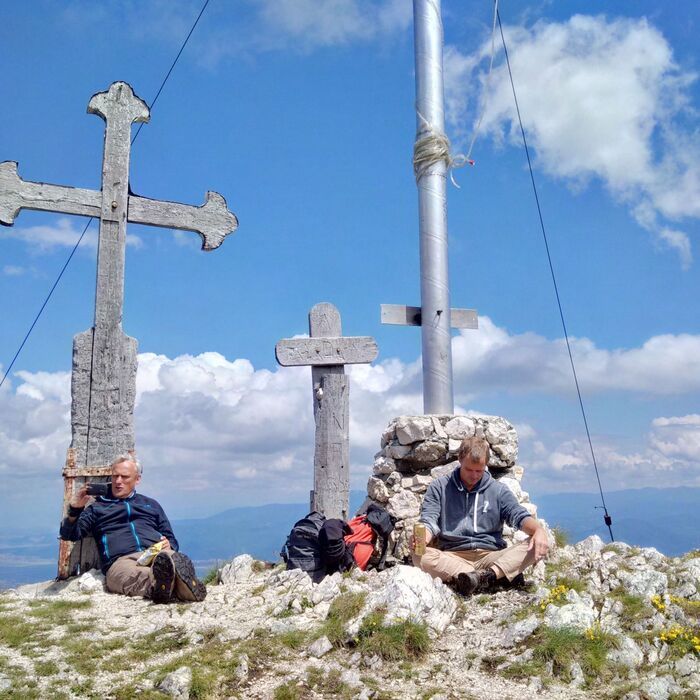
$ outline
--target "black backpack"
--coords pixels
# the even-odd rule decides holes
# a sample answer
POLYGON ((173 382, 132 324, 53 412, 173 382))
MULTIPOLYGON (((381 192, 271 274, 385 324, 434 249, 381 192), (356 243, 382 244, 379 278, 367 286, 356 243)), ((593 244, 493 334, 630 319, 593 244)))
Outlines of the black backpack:
POLYGON ((314 583, 320 582, 326 575, 339 571, 343 572, 349 570, 354 564, 352 553, 346 547, 343 535, 351 533, 348 523, 339 519, 327 519, 321 513, 314 511, 296 522, 289 534, 280 554, 285 562, 287 570, 300 569, 308 573, 314 583))
POLYGON ((376 567, 378 571, 384 570, 389 540, 389 537, 395 528, 396 518, 389 513, 386 509, 374 503, 370 503, 366 512, 366 517, 367 521, 382 542, 382 547, 380 559, 376 567))
POLYGON ((326 520, 321 513, 314 511, 296 522, 289 534, 280 554, 285 562, 287 569, 300 569, 308 573, 316 584, 326 576, 326 569, 321 550, 319 539, 319 534, 326 520))

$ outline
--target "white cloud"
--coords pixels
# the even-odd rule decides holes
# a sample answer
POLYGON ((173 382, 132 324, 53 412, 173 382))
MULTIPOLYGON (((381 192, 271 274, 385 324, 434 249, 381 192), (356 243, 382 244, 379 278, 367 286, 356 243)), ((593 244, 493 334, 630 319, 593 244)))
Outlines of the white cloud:
MULTIPOLYGON (((639 223, 653 233, 661 244, 674 250, 685 268, 692 259, 688 234, 662 224, 661 218, 675 222, 700 217, 700 150, 695 135, 697 116, 690 108, 689 87, 697 77, 675 65, 671 48, 661 33, 644 19, 612 19, 578 15, 560 23, 540 21, 530 28, 507 26, 504 30, 526 133, 540 168, 580 189, 593 179, 600 181, 615 199, 627 204, 639 223)), ((483 59, 490 54, 490 39, 480 50, 468 56, 451 46, 445 52, 447 115, 458 136, 463 139, 470 131, 478 105, 471 98, 475 81, 484 87, 483 59)), ((521 139, 506 66, 502 60, 493 75, 481 131, 501 143, 506 139, 520 145, 521 139)))
MULTIPOLYGON (((312 483, 314 428, 310 371, 308 367, 257 369, 246 359, 229 360, 215 351, 172 358, 151 353, 140 354, 135 415, 137 448, 144 465, 144 491, 167 501, 178 515, 206 514, 237 505, 281 501, 305 502, 312 483)), ((466 333, 454 338, 454 363, 459 412, 473 412, 485 398, 499 395, 500 413, 509 418, 509 394, 572 395, 572 387, 565 347, 560 340, 551 341, 532 333, 512 334, 483 317, 479 333, 466 333), (459 386, 469 386, 469 401, 460 395, 459 386)), ((0 389, 0 468, 8 491, 20 494, 27 479, 44 479, 47 485, 57 485, 70 438, 70 373, 20 372, 0 389)), ((585 391, 624 392, 646 399, 653 395, 683 394, 700 389, 700 337, 689 336, 655 336, 639 347, 612 351, 599 349, 588 339, 573 340, 580 380, 585 391)), ((378 364, 350 366, 351 488, 363 489, 383 430, 392 416, 422 412, 420 363, 388 359, 378 364)), ((596 452, 606 488, 637 486, 652 482, 662 472, 677 482, 700 479, 700 416, 656 418, 645 444, 629 449, 619 437, 593 435, 596 452)), ((551 407, 538 407, 517 424, 527 487, 538 491, 589 490, 595 486, 587 443, 551 429, 551 407)))
MULTIPOLYGON (((68 218, 62 217, 57 220, 56 225, 40 225, 29 227, 21 227, 15 226, 3 232, 4 238, 13 238, 24 242, 29 248, 29 252, 35 254, 42 254, 51 252, 59 248, 73 248, 80 238, 85 225, 68 218)), ((85 234, 81 243, 81 248, 96 251, 97 247, 99 222, 93 222, 90 228, 85 234)), ((137 249, 143 247, 143 242, 138 236, 127 233, 126 242, 128 246, 137 249)))
POLYGON ((26 268, 20 266, 8 265, 4 265, 2 269, 2 273, 7 276, 20 276, 26 273, 26 268))
POLYGON ((680 417, 658 417, 652 423, 652 431, 650 437, 650 443, 652 447, 667 458, 682 461, 700 463, 700 414, 691 414, 680 417))
MULTIPOLYGON (((513 392, 528 392, 570 394, 573 390, 573 380, 565 343, 562 339, 550 340, 534 333, 510 334, 485 316, 480 318, 480 332, 464 331, 453 339, 453 366, 457 396, 461 385, 470 387, 470 391, 492 391, 498 389, 513 392)), ((608 350, 599 348, 588 338, 570 338, 580 384, 585 393, 623 391, 663 395, 681 394, 700 390, 700 336, 688 334, 672 335, 653 336, 638 348, 608 350)))
POLYGON ((355 41, 365 41, 388 35, 408 27, 412 17, 411 3, 401 0, 378 1, 374 0, 258 0, 257 4, 270 41, 291 40, 308 48, 345 44, 355 41))

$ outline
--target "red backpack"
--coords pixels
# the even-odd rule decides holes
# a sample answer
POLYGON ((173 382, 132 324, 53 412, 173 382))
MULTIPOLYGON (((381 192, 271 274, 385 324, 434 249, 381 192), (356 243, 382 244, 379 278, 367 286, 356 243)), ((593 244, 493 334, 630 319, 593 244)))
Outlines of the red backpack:
POLYGON ((374 544, 377 537, 372 527, 367 520, 367 516, 363 514, 351 519, 348 523, 352 532, 343 538, 347 547, 351 550, 357 566, 362 570, 366 570, 369 561, 374 551, 374 544))

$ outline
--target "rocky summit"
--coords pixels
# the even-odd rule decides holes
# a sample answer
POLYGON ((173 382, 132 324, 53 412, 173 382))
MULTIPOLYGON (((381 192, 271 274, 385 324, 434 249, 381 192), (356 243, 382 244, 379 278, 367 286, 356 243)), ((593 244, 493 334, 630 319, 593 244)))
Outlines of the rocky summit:
POLYGON ((621 543, 605 545, 598 537, 591 537, 573 546, 558 545, 527 587, 465 598, 412 566, 398 565, 384 571, 338 573, 314 585, 306 574, 239 556, 216 572, 204 603, 160 605, 105 593, 101 575, 91 572, 69 582, 33 584, 4 592, 0 598, 0 698, 269 698, 278 700, 312 698, 413 698, 438 700, 472 698, 613 698, 629 700, 662 700, 700 697, 700 551, 670 560, 653 549, 637 549, 621 543))

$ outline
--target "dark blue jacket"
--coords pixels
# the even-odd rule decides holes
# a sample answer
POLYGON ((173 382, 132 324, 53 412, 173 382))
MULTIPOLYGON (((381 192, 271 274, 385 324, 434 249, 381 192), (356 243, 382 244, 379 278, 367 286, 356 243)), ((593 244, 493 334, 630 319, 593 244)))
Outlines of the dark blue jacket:
POLYGON ((172 549, 177 551, 179 546, 167 517, 159 503, 153 499, 132 491, 130 496, 124 499, 112 499, 100 496, 82 512, 75 522, 70 523, 67 518, 63 520, 60 529, 60 537, 65 540, 77 541, 91 534, 95 539, 101 560, 103 574, 107 571, 114 561, 122 556, 144 550, 165 536, 169 541, 172 549))

